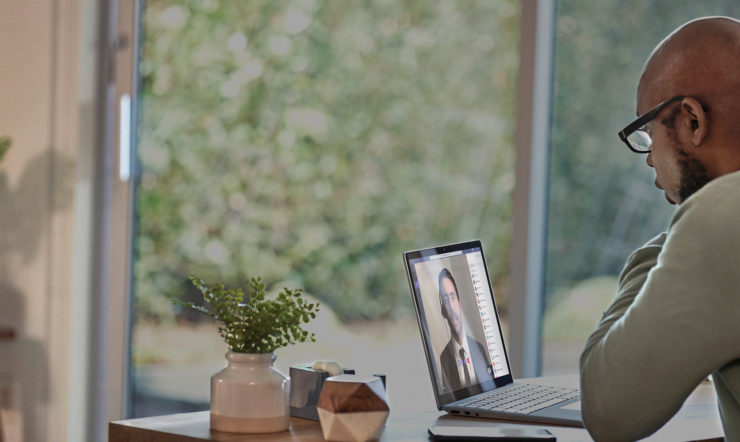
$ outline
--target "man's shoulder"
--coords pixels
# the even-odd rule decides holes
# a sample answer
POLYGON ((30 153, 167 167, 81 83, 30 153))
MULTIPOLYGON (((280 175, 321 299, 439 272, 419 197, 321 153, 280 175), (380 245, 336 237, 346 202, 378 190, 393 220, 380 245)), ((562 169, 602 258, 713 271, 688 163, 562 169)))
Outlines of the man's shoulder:
POLYGON ((740 201, 740 171, 736 171, 711 180, 699 190, 688 198, 680 207, 679 211, 685 207, 700 207, 704 209, 716 208, 718 203, 727 203, 740 201))
POLYGON ((714 226, 714 228, 723 230, 727 227, 734 227, 730 230, 736 230, 740 233, 740 171, 722 176, 711 181, 680 205, 671 222, 670 231, 680 227, 682 223, 691 226, 698 223, 710 229, 714 226))

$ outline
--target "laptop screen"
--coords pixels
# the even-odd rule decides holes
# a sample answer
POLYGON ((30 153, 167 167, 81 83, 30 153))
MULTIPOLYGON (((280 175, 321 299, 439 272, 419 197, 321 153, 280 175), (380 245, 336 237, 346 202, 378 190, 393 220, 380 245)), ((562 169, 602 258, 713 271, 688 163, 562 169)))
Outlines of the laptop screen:
POLYGON ((503 341, 503 335, 481 246, 479 240, 455 245, 439 247, 404 253, 406 268, 416 309, 430 371, 438 402, 445 404, 511 382, 510 370, 503 341))

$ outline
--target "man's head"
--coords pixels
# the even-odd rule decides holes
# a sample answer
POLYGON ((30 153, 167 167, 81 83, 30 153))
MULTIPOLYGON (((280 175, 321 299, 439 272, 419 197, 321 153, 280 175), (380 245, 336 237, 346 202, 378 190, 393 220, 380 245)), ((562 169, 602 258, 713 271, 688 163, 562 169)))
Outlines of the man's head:
POLYGON ((667 200, 678 205, 711 180, 725 174, 740 170, 740 21, 724 17, 708 17, 686 23, 672 33, 657 46, 647 61, 638 85, 637 98, 637 115, 643 115, 665 101, 677 96, 683 96, 665 106, 646 127, 652 138, 651 150, 647 157, 647 163, 656 170, 656 186, 664 190, 667 200))
POLYGON ((462 312, 459 300, 457 287, 454 279, 449 270, 445 268, 440 272, 438 279, 439 292, 442 316, 446 319, 449 325, 452 336, 459 344, 462 344, 462 339, 464 335, 464 329, 462 317, 462 312))

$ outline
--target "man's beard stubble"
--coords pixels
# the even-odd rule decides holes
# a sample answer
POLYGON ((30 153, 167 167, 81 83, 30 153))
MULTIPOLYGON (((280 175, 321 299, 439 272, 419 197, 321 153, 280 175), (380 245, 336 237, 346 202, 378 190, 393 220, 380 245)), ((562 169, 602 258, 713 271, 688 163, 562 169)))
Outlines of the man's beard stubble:
POLYGON ((674 144, 679 157, 678 161, 681 172, 678 195, 681 203, 700 189, 711 180, 708 174, 706 166, 697 159, 689 154, 681 140, 678 138, 675 127, 675 121, 680 109, 681 108, 677 108, 661 121, 667 128, 668 139, 674 144))
POLYGON ((682 157, 679 161, 679 165, 681 169, 681 177, 679 187, 679 195, 681 202, 684 202, 686 199, 699 190, 710 181, 707 169, 699 160, 688 155, 683 149, 679 149, 679 153, 682 157))

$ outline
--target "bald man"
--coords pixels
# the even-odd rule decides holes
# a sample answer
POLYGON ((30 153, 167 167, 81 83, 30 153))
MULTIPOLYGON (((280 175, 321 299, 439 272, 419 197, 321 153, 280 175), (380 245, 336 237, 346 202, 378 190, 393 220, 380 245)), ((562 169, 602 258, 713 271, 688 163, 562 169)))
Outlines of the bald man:
POLYGON ((702 380, 712 373, 726 439, 740 441, 740 235, 740 51, 740 22, 731 18, 713 17, 695 20, 680 27, 659 44, 648 59, 637 88, 637 119, 618 134, 632 151, 647 154, 646 161, 656 172, 655 184, 670 203, 680 205, 666 232, 631 254, 620 276, 617 296, 587 342, 580 361, 583 420, 595 440, 637 440, 657 431, 678 411, 686 398, 702 380))

